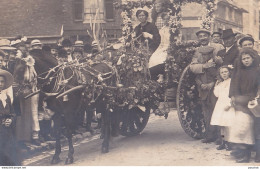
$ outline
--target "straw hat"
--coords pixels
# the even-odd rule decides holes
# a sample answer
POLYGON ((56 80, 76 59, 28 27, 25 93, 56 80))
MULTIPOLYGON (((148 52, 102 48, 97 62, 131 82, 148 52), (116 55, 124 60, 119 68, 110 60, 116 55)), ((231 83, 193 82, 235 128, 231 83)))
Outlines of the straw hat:
POLYGON ((74 47, 84 47, 84 45, 83 41, 75 41, 74 47))
POLYGON ((199 33, 203 33, 201 32, 206 33, 210 36, 210 34, 211 34, 209 30, 205 29, 200 29, 200 30, 196 32, 197 37, 199 34, 199 33))
POLYGON ((1 39, 0 42, 0 49, 5 50, 16 50, 16 48, 15 47, 11 47, 10 45, 10 41, 7 39, 1 39))
POLYGON ((37 39, 35 39, 31 41, 31 46, 38 45, 42 45, 41 41, 37 39))

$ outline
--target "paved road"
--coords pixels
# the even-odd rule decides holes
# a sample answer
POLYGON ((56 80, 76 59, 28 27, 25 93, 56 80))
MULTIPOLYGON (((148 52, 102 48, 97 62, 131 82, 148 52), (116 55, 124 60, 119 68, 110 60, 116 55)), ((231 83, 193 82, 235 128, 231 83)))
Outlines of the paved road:
MULTIPOLYGON (((169 117, 166 121, 163 117, 156 116, 152 114, 148 124, 141 135, 130 137, 123 137, 121 136, 111 139, 110 152, 104 155, 100 152, 102 140, 99 139, 99 135, 84 139, 83 141, 74 143, 75 149, 75 153, 74 157, 75 163, 70 165, 84 166, 117 166, 121 165, 126 166, 156 166, 160 165, 171 166, 231 166, 242 165, 251 166, 258 165, 253 162, 253 156, 250 164, 238 164, 229 156, 229 152, 225 150, 217 151, 215 143, 207 144, 201 143, 200 140, 195 140, 185 134, 179 123, 176 110, 169 113, 169 117)), ((46 166, 50 165, 51 158, 55 151, 47 151, 42 153, 34 155, 33 157, 25 160, 23 165, 34 165, 46 166)), ((62 153, 60 157, 63 161, 57 165, 63 165, 66 158, 68 147, 63 147, 62 153)))

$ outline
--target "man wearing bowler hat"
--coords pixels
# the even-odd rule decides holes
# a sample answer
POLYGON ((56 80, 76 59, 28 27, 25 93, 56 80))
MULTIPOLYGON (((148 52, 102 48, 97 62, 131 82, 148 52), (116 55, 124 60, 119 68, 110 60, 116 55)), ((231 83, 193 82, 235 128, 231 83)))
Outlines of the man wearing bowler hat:
POLYGON ((218 56, 222 57, 223 61, 223 65, 234 65, 235 60, 239 55, 239 51, 238 47, 236 43, 236 37, 235 39, 236 34, 235 33, 234 34, 232 29, 225 29, 227 30, 223 30, 222 38, 223 40, 225 49, 222 50, 217 53, 218 56))

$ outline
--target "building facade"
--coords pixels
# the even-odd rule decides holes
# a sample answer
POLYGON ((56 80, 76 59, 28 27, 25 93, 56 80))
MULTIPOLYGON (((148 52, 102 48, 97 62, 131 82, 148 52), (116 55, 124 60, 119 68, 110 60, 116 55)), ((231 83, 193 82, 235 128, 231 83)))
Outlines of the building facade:
POLYGON ((259 9, 258 4, 259 0, 232 0, 234 1, 240 6, 244 8, 244 9, 248 11, 248 12, 243 14, 243 33, 245 34, 249 34, 253 36, 255 40, 259 41, 259 9))
POLYGON ((114 10, 113 5, 113 0, 21 0, 9 0, 7 1, 0 1, 0 24, 1 22, 0 31, 0 38, 5 38, 12 39, 19 35, 26 36, 30 39, 36 38, 41 40, 46 43, 54 43, 62 37, 69 38, 74 41, 77 39, 86 41, 94 34, 91 30, 93 27, 93 23, 100 23, 95 25, 97 30, 100 25, 100 30, 106 33, 106 36, 111 39, 117 38, 121 36, 121 18, 117 11, 114 10))
MULTIPOLYGON (((243 21, 244 21, 243 17, 244 13, 248 13, 247 12, 244 8, 240 7, 237 3, 231 0, 219 0, 217 4, 217 8, 215 12, 215 18, 214 22, 211 27, 211 31, 221 31, 225 29, 231 28, 236 32, 243 32, 243 21)), ((183 23, 182 21, 183 26, 182 33, 182 40, 192 40, 196 39, 196 37, 195 33, 199 30, 201 26, 201 22, 200 18, 203 14, 203 10, 205 10, 202 5, 194 3, 190 3, 185 6, 182 11, 183 19, 183 23)))

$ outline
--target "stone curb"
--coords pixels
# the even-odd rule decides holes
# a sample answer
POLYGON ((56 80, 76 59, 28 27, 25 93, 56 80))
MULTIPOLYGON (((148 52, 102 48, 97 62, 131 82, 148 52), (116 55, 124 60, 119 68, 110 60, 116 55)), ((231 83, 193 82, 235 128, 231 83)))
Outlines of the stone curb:
MULTIPOLYGON (((25 157, 33 155, 33 154, 41 152, 55 149, 55 145, 56 141, 46 141, 48 142, 41 143, 41 146, 37 146, 32 144, 27 144, 28 149, 23 149, 21 153, 22 153, 22 157, 25 157)), ((79 134, 73 135, 73 137, 72 139, 73 143, 79 142, 86 138, 91 137, 93 137, 95 135, 99 134, 99 133, 95 131, 95 132, 92 136, 90 132, 84 132, 79 134)), ((68 144, 67 138, 66 137, 62 137, 61 140, 61 147, 67 146, 68 144)))

